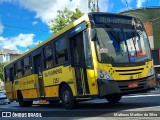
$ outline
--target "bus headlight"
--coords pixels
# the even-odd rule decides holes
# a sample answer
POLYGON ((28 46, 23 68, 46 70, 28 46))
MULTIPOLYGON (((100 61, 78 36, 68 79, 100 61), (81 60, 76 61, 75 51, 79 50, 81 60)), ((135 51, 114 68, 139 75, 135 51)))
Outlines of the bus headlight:
POLYGON ((148 74, 148 76, 151 76, 155 74, 155 71, 153 66, 149 71, 148 74))
POLYGON ((98 78, 100 79, 113 80, 113 79, 110 74, 103 70, 99 70, 98 68, 98 78))

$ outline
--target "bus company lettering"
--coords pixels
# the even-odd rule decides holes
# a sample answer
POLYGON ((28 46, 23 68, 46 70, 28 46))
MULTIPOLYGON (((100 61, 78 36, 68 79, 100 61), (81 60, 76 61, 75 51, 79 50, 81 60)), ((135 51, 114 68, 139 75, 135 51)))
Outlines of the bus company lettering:
POLYGON ((23 82, 23 85, 29 84, 33 84, 34 82, 34 80, 29 80, 25 82, 23 82))
POLYGON ((45 73, 44 72, 45 77, 52 76, 52 75, 62 73, 62 68, 60 68, 58 69, 49 71, 45 73))

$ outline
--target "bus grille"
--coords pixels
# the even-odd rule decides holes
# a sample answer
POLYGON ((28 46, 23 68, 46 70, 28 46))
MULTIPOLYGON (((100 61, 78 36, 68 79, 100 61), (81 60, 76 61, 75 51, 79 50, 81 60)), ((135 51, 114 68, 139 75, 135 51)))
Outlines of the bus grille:
POLYGON ((142 72, 144 68, 140 68, 136 69, 132 69, 124 70, 126 69, 122 70, 123 69, 119 70, 114 70, 120 75, 131 75, 138 74, 142 73, 142 72))
POLYGON ((142 78, 144 79, 135 80, 121 81, 117 81, 118 86, 123 94, 124 91, 125 92, 130 92, 134 91, 143 90, 146 82, 146 79, 142 78), (138 83, 138 87, 134 88, 128 88, 128 84, 132 82, 137 82, 138 83))

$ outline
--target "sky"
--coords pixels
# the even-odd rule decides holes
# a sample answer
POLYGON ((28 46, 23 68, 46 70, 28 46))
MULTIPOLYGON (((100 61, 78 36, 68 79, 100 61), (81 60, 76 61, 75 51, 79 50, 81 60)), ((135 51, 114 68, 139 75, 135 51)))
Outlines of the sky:
MULTIPOLYGON (((49 26, 52 24, 49 22, 55 18, 57 14, 57 10, 63 10, 65 7, 73 11, 78 7, 82 12, 87 13, 91 11, 88 8, 88 1, 86 0, 0 0, 0 49, 5 48, 13 50, 19 50, 24 52, 50 37, 54 34, 50 31, 50 30, 49 26)), ((131 9, 135 9, 143 7, 159 7, 160 5, 160 0, 98 0, 99 2, 99 7, 101 12, 105 12, 118 13, 125 10, 131 9)))

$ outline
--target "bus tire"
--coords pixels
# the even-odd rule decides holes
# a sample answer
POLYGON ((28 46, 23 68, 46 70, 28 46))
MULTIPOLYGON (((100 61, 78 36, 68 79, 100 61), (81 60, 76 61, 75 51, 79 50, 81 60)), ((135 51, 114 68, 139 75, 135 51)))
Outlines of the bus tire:
POLYGON ((112 95, 107 95, 106 97, 107 101, 111 103, 115 103, 119 102, 122 97, 122 95, 116 94, 112 95))
POLYGON ((26 102, 26 106, 32 106, 33 102, 34 101, 24 101, 26 102))
POLYGON ((61 99, 63 106, 67 109, 73 109, 75 106, 75 99, 71 90, 69 86, 68 85, 64 85, 61 87, 60 94, 61 99))
POLYGON ((56 101, 52 100, 49 100, 49 104, 55 104, 59 103, 59 100, 54 100, 56 101))
POLYGON ((17 94, 19 105, 20 107, 31 106, 33 102, 34 101, 25 101, 23 100, 23 96, 21 92, 19 91, 17 94))

